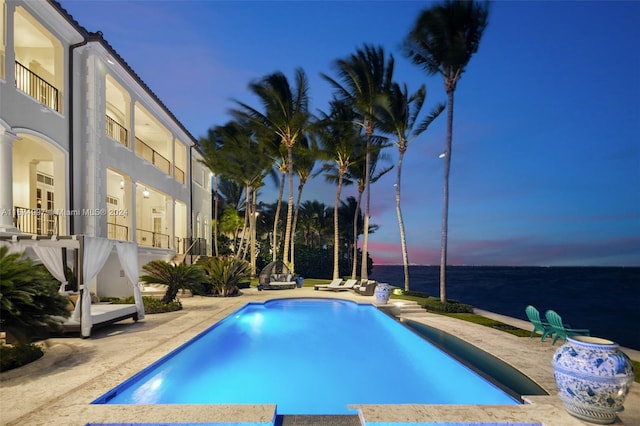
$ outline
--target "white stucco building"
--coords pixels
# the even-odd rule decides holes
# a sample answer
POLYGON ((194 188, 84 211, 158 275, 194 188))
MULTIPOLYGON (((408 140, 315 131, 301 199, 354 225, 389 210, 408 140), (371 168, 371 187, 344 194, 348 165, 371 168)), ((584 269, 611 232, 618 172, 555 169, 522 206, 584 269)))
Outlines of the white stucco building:
MULTIPOLYGON (((90 33, 78 23, 55 1, 0 0, 0 136, 0 236, 15 236, 66 237, 77 235, 137 243, 140 267, 152 259, 177 259, 193 244, 192 253, 211 254, 211 172, 199 162, 201 154, 196 147, 196 140, 99 33, 90 33)), ((104 296, 122 296, 127 282, 114 252, 91 286, 104 296)))

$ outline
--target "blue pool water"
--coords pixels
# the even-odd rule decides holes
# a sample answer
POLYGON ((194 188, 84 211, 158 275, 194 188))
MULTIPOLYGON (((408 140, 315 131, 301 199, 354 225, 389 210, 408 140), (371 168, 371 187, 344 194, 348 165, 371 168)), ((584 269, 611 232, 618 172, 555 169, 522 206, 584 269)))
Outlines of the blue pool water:
POLYGON ((519 404, 514 398, 371 305, 362 305, 346 301, 322 299, 280 299, 261 303, 249 303, 182 346, 99 398, 93 403, 131 404, 277 404, 277 414, 354 414, 346 407, 351 404, 519 404))

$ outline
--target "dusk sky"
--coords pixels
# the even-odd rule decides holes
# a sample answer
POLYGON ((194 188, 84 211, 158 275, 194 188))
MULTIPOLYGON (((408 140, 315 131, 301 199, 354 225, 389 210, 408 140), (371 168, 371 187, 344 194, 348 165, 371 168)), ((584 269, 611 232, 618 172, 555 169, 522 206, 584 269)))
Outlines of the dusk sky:
MULTIPOLYGON (((640 266, 640 25, 640 1, 605 2, 497 1, 491 4, 489 23, 477 52, 460 80, 455 97, 449 216, 449 265, 640 266)), ((428 94, 424 112, 446 99, 441 77, 427 75, 402 55, 399 46, 421 10, 431 3, 423 1, 94 1, 60 0, 61 5, 88 31, 101 31, 109 43, 197 139, 211 127, 227 123, 234 99, 259 107, 257 100, 246 90, 249 82, 279 70, 292 79, 295 68, 302 67, 310 78, 311 111, 326 110, 332 91, 319 73, 336 76, 331 62, 349 55, 365 43, 381 46, 396 59, 395 78, 413 90, 425 82, 428 94)), ((402 206, 411 264, 439 264, 443 174, 443 161, 437 157, 445 147, 446 119, 444 114, 409 147, 402 170, 402 206)), ((372 186, 372 222, 381 228, 369 238, 369 250, 375 264, 401 264, 399 231, 395 208, 395 169, 372 186)), ((332 208, 336 189, 319 176, 305 187, 303 200, 319 200, 332 208)), ((260 193, 263 202, 274 202, 277 195, 273 185, 260 193)), ((387 151, 393 165, 398 160, 395 146, 387 151)), ((355 188, 346 188, 342 196, 355 195, 355 188)))

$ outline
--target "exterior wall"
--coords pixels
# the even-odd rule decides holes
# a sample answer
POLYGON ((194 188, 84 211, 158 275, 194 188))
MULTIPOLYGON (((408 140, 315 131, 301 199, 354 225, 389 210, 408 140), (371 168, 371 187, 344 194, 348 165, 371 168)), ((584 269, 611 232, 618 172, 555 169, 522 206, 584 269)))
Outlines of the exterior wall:
MULTIPOLYGON (((99 34, 89 34, 51 1, 0 0, 1 19, 0 68, 0 234, 46 234, 39 221, 38 228, 15 228, 13 215, 17 205, 33 212, 38 208, 46 208, 47 199, 60 214, 55 230, 49 230, 49 235, 83 235, 138 242, 140 267, 153 259, 171 260, 190 239, 199 235, 207 241, 207 253, 211 251, 211 172, 196 160, 202 156, 194 147, 195 140, 99 34), (18 71, 37 75, 44 88, 56 87, 57 102, 32 91, 27 94, 16 80, 18 71), (29 46, 26 35, 38 37, 48 48, 45 56, 37 58, 37 45, 29 46), (50 198, 36 198, 46 183, 50 198), (30 66, 15 65, 18 56, 30 66), (194 230, 196 217, 200 217, 198 230, 194 230)), ((100 295, 114 296, 129 295, 130 291, 115 252, 91 286, 100 295), (110 282, 107 292, 102 282, 110 282)))

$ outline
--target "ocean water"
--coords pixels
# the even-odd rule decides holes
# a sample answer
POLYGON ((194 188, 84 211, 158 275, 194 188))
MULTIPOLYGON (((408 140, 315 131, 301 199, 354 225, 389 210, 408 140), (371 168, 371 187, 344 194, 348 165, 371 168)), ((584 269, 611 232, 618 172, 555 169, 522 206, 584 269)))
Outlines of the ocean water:
MULTIPOLYGON (((543 317, 546 310, 552 309, 561 315, 563 322, 575 328, 589 328, 592 336, 609 339, 625 347, 640 350, 640 268, 620 267, 493 267, 449 266, 447 270, 447 298, 470 304, 478 308, 526 320, 525 307, 530 304, 536 307, 543 317)), ((410 289, 425 292, 439 298, 439 266, 410 266, 410 289)), ((376 265, 368 278, 403 288, 404 284, 402 265, 376 265)))

